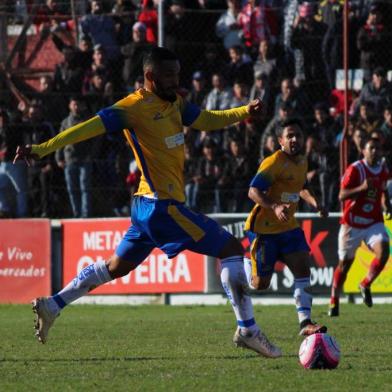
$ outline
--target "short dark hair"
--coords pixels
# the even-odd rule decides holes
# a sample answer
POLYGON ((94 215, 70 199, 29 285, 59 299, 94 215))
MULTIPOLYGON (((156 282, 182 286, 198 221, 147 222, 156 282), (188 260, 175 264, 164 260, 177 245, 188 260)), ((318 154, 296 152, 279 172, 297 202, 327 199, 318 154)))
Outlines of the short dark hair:
POLYGON ((284 129, 290 126, 295 126, 299 127, 303 132, 302 125, 302 124, 298 118, 292 117, 294 118, 289 118, 285 120, 281 120, 278 125, 276 132, 276 136, 278 137, 282 137, 282 136, 284 129))
POLYGON ((84 41, 92 43, 90 42, 92 42, 91 37, 87 34, 83 35, 82 35, 80 39, 80 41, 84 41))
POLYGON ((85 98, 79 95, 71 95, 69 98, 68 102, 70 103, 71 101, 75 101, 80 103, 84 102, 85 98))
POLYGON ((390 111, 388 112, 392 113, 392 105, 390 104, 389 104, 385 106, 384 111, 390 111))
POLYGON ((242 137, 238 135, 237 135, 230 137, 230 143, 233 142, 238 143, 236 144, 244 145, 244 141, 242 137))
POLYGON ((376 67, 373 71, 373 75, 376 75, 382 77, 386 77, 387 72, 386 72, 385 68, 381 67, 376 67))
POLYGON ((213 138, 207 137, 204 141, 202 145, 204 149, 205 148, 215 148, 217 147, 216 143, 213 138))
POLYGON ((104 79, 106 78, 106 74, 104 69, 101 69, 99 68, 95 70, 91 73, 91 77, 99 76, 100 77, 104 79))
POLYGON ((381 144, 381 140, 377 137, 367 136, 369 137, 364 138, 361 142, 361 149, 365 149, 368 143, 373 142, 381 144))
POLYGON ((287 101, 281 101, 279 105, 279 109, 280 109, 285 111, 294 109, 292 103, 287 101))
POLYGON ((366 108, 375 109, 375 103, 373 101, 369 100, 365 100, 360 103, 360 106, 365 106, 366 108))
POLYGON ((313 109, 316 110, 322 111, 328 113, 328 105, 324 102, 318 102, 314 105, 313 109))
POLYGON ((179 61, 178 57, 175 53, 168 49, 163 47, 154 47, 145 54, 143 58, 143 69, 147 69, 145 68, 151 66, 153 67, 159 65, 164 61, 179 61))
POLYGON ((243 50, 242 46, 238 45, 234 45, 230 47, 229 50, 233 50, 238 54, 243 54, 244 50, 243 50))

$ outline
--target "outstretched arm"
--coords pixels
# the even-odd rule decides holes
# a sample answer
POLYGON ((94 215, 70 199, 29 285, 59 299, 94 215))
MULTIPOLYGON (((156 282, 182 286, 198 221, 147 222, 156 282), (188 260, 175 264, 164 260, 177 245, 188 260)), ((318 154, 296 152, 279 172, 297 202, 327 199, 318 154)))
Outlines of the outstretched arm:
POLYGON ((203 131, 208 131, 220 129, 245 119, 252 116, 253 117, 261 116, 262 112, 262 100, 257 99, 250 102, 247 106, 243 106, 236 108, 225 110, 202 110, 195 120, 189 125, 196 129, 203 131))
POLYGON ((69 144, 75 144, 102 134, 105 132, 105 127, 99 116, 95 116, 92 118, 67 129, 45 142, 38 145, 32 145, 18 146, 16 152, 14 163, 18 160, 21 159, 25 160, 28 165, 32 159, 39 159, 69 144))

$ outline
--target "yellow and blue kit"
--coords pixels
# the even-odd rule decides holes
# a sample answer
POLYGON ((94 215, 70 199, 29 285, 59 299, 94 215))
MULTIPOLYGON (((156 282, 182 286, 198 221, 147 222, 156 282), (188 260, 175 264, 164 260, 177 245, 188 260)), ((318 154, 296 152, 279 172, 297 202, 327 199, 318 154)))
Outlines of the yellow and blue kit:
POLYGON ((262 161, 257 173, 249 185, 265 192, 274 203, 282 203, 289 204, 289 219, 285 222, 280 222, 271 208, 265 208, 259 205, 254 206, 245 223, 245 228, 251 244, 252 275, 265 276, 272 274, 275 264, 283 255, 301 251, 309 251, 304 234, 294 215, 300 198, 300 192, 306 183, 307 163, 306 157, 298 156, 296 161, 289 158, 283 151, 279 150, 262 161))
POLYGON ((247 106, 221 111, 207 111, 185 101, 178 95, 175 102, 164 101, 152 92, 145 89, 140 89, 111 106, 100 111, 92 119, 68 129, 43 144, 33 146, 32 153, 41 157, 69 144, 76 143, 104 133, 111 134, 123 132, 129 142, 142 175, 139 187, 135 195, 131 214, 132 224, 116 251, 118 257, 140 264, 155 246, 161 249, 172 258, 185 249, 217 257, 230 237, 229 233, 222 229, 216 222, 201 214, 194 213, 184 206, 185 201, 183 171, 185 159, 183 125, 204 131, 216 130, 245 119, 249 116, 247 106))

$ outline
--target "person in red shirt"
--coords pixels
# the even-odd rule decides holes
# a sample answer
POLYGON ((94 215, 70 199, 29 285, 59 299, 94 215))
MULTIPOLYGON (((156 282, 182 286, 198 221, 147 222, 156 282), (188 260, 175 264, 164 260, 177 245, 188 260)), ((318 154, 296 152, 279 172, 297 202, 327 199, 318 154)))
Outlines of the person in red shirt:
POLYGON ((158 32, 158 13, 156 9, 152 0, 142 0, 141 5, 141 11, 138 17, 138 21, 142 23, 146 26, 146 41, 153 44, 157 44, 158 32))
POLYGON ((339 315, 339 296, 348 272, 354 260, 355 252, 363 240, 370 250, 374 252, 375 257, 371 263, 368 273, 364 279, 360 282, 359 287, 364 303, 369 307, 373 306, 370 286, 383 269, 389 258, 389 238, 384 225, 382 203, 387 211, 387 218, 391 220, 392 208, 386 186, 387 181, 390 176, 385 163, 381 161, 382 148, 379 139, 369 138, 364 142, 362 151, 364 158, 355 162, 348 167, 342 179, 339 198, 343 205, 343 215, 340 221, 341 225, 339 233, 338 244, 339 263, 334 273, 328 316, 334 317, 339 315))
POLYGON ((261 40, 265 40, 272 44, 276 44, 278 33, 278 25, 277 18, 272 8, 268 7, 265 0, 247 0, 240 12, 237 18, 237 23, 243 32, 243 38, 245 45, 255 57, 258 55, 258 48, 261 40))

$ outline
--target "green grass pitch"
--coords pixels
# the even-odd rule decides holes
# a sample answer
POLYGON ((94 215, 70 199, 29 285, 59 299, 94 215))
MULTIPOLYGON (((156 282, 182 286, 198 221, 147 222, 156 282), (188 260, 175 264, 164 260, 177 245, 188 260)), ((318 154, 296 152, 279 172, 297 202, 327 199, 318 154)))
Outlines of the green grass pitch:
POLYGON ((392 371, 392 305, 375 305, 371 310, 362 305, 342 305, 340 318, 328 319, 325 306, 315 306, 313 311, 314 319, 328 325, 330 334, 335 336, 341 347, 342 357, 337 370, 304 370, 299 365, 297 355, 302 338, 297 336, 298 328, 294 306, 255 306, 256 318, 270 338, 284 350, 283 358, 272 360, 261 357, 250 351, 236 348, 230 343, 236 326, 230 306, 96 306, 92 305, 72 306, 64 310, 51 331, 50 338, 46 345, 39 344, 34 337, 32 312, 29 306, 0 306, 0 391, 195 391, 308 391, 391 391, 392 371))

